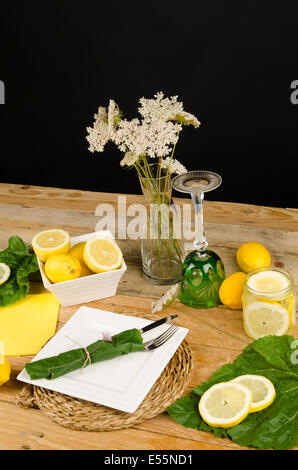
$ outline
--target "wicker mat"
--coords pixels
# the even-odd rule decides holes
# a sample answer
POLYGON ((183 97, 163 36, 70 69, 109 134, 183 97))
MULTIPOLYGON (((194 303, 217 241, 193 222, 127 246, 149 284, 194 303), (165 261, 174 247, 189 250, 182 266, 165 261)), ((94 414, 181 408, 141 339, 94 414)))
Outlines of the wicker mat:
POLYGON ((192 353, 186 340, 184 340, 181 344, 176 352, 137 410, 133 413, 127 413, 72 397, 36 386, 26 385, 17 397, 17 402, 19 406, 27 408, 32 407, 39 409, 55 422, 65 427, 77 430, 90 431, 108 431, 130 427, 162 413, 173 403, 184 394, 189 383, 193 365, 192 353))

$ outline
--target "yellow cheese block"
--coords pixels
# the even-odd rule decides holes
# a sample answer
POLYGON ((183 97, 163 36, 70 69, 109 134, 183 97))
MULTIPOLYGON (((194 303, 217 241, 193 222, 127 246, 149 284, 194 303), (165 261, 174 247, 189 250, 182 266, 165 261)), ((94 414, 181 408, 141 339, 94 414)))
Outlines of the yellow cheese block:
POLYGON ((47 293, 42 294, 30 295, 14 304, 4 307, 0 307, 0 339, 4 344, 5 356, 10 356, 33 355, 37 354, 47 341, 55 334, 59 308, 59 302, 53 294, 47 293))

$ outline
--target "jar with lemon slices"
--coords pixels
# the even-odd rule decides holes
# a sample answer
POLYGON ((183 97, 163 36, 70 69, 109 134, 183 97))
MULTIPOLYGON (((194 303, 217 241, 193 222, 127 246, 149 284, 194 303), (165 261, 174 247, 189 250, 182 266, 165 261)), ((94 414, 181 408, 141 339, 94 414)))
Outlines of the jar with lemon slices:
POLYGON ((247 335, 254 340, 269 335, 281 335, 293 332, 296 324, 296 299, 293 279, 290 273, 284 269, 271 267, 257 269, 247 274, 244 283, 242 300, 244 329, 247 335))

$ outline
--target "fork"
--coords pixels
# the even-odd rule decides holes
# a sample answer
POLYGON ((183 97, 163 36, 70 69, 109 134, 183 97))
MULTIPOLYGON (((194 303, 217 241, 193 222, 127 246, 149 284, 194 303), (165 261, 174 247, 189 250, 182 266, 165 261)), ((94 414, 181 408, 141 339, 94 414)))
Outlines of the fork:
POLYGON ((161 346, 166 342, 175 334, 178 329, 178 327, 174 325, 172 325, 163 333, 157 337, 144 343, 143 344, 145 350, 147 351, 155 349, 161 346))

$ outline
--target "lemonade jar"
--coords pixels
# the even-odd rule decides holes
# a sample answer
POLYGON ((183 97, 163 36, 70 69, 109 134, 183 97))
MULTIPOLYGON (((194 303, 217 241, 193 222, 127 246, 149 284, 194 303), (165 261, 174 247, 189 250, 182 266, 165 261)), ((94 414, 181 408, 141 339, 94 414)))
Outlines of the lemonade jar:
POLYGON ((271 267, 257 269, 247 274, 244 283, 242 300, 243 308, 243 317, 244 329, 246 333, 250 338, 255 339, 269 335, 282 335, 288 333, 293 333, 296 322, 296 299, 293 279, 290 273, 284 269, 271 267))

